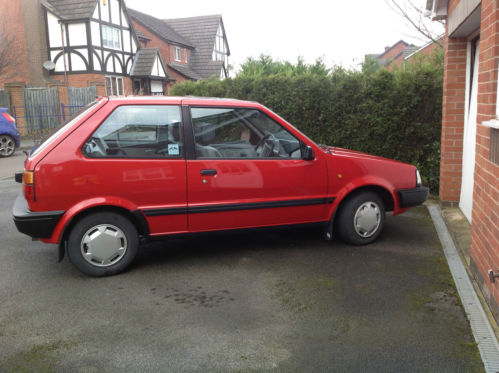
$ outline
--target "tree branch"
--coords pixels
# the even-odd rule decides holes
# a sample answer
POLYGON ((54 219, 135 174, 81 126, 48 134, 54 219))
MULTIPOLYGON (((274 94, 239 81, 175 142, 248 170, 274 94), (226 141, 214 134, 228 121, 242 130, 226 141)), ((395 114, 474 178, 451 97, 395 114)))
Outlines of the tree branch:
POLYGON ((398 4, 396 0, 390 0, 391 4, 395 7, 397 12, 409 22, 415 29, 417 31, 422 34, 425 38, 429 39, 438 45, 443 48, 443 45, 439 41, 437 37, 436 39, 427 27, 422 20, 421 16, 422 12, 420 8, 419 8, 413 3, 409 0, 407 1, 410 5, 419 15, 419 22, 417 23, 409 13, 398 4))

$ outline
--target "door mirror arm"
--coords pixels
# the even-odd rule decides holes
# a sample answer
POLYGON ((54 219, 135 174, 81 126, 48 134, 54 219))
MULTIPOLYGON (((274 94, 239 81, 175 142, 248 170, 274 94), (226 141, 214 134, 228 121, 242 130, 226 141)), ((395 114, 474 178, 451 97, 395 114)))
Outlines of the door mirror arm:
POLYGON ((315 159, 315 155, 313 150, 311 146, 304 144, 302 144, 301 152, 302 156, 302 159, 305 160, 310 161, 315 159))

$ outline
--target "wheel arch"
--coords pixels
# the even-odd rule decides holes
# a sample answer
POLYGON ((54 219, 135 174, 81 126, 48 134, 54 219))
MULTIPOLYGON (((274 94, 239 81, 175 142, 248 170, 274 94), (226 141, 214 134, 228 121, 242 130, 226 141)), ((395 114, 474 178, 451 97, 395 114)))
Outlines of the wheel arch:
POLYGON ((121 215, 130 220, 130 221, 136 228, 140 236, 148 236, 150 233, 148 224, 143 214, 140 210, 136 210, 130 211, 125 208, 113 205, 101 205, 97 206, 94 206, 80 211, 72 217, 63 229, 59 243, 59 261, 63 260, 66 250, 66 243, 69 235, 74 226, 82 219, 91 214, 101 212, 113 212, 121 215))
POLYGON ((381 186, 377 185, 365 185, 357 188, 353 189, 344 195, 336 206, 332 214, 331 221, 335 224, 337 214, 348 199, 363 192, 373 192, 379 195, 382 200, 384 205, 385 211, 394 211, 395 201, 392 195, 389 190, 381 186))

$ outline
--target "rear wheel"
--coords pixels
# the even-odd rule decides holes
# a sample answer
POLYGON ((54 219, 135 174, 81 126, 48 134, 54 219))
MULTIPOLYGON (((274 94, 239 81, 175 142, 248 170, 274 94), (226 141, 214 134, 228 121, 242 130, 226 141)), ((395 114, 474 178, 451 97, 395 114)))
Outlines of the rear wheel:
POLYGON ((8 157, 14 154, 15 150, 15 142, 13 138, 11 136, 7 135, 0 135, 0 157, 8 157))
POLYGON ((337 225, 339 234, 344 241, 350 244, 357 245, 363 245, 368 244, 376 240, 383 228, 385 216, 385 211, 382 199, 375 192, 361 192, 350 197, 344 202, 339 212, 337 225))
POLYGON ((67 246, 69 259, 80 271, 90 276, 104 276, 117 274, 123 271, 133 262, 138 250, 139 242, 137 230, 130 220, 119 214, 111 212, 100 212, 86 216, 75 225, 69 235, 67 246))

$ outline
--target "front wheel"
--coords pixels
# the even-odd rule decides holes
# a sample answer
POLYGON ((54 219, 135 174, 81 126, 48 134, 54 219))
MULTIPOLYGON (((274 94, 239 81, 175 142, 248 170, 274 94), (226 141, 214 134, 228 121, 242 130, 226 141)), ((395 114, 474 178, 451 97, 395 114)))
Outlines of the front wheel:
POLYGON ((363 245, 368 244, 376 240, 383 228, 385 216, 384 204, 379 195, 373 192, 361 192, 348 198, 341 207, 338 216, 338 221, 337 225, 338 231, 342 239, 349 244, 358 245, 363 245))
POLYGON ((13 155, 15 151, 15 142, 13 138, 11 136, 7 135, 0 135, 0 157, 8 157, 13 155))
POLYGON ((117 274, 125 270, 133 261, 137 253, 139 244, 138 233, 134 225, 125 217, 119 214, 111 212, 100 212, 86 216, 75 225, 70 233, 67 244, 68 256, 71 262, 82 272, 88 275, 97 277, 117 274))

